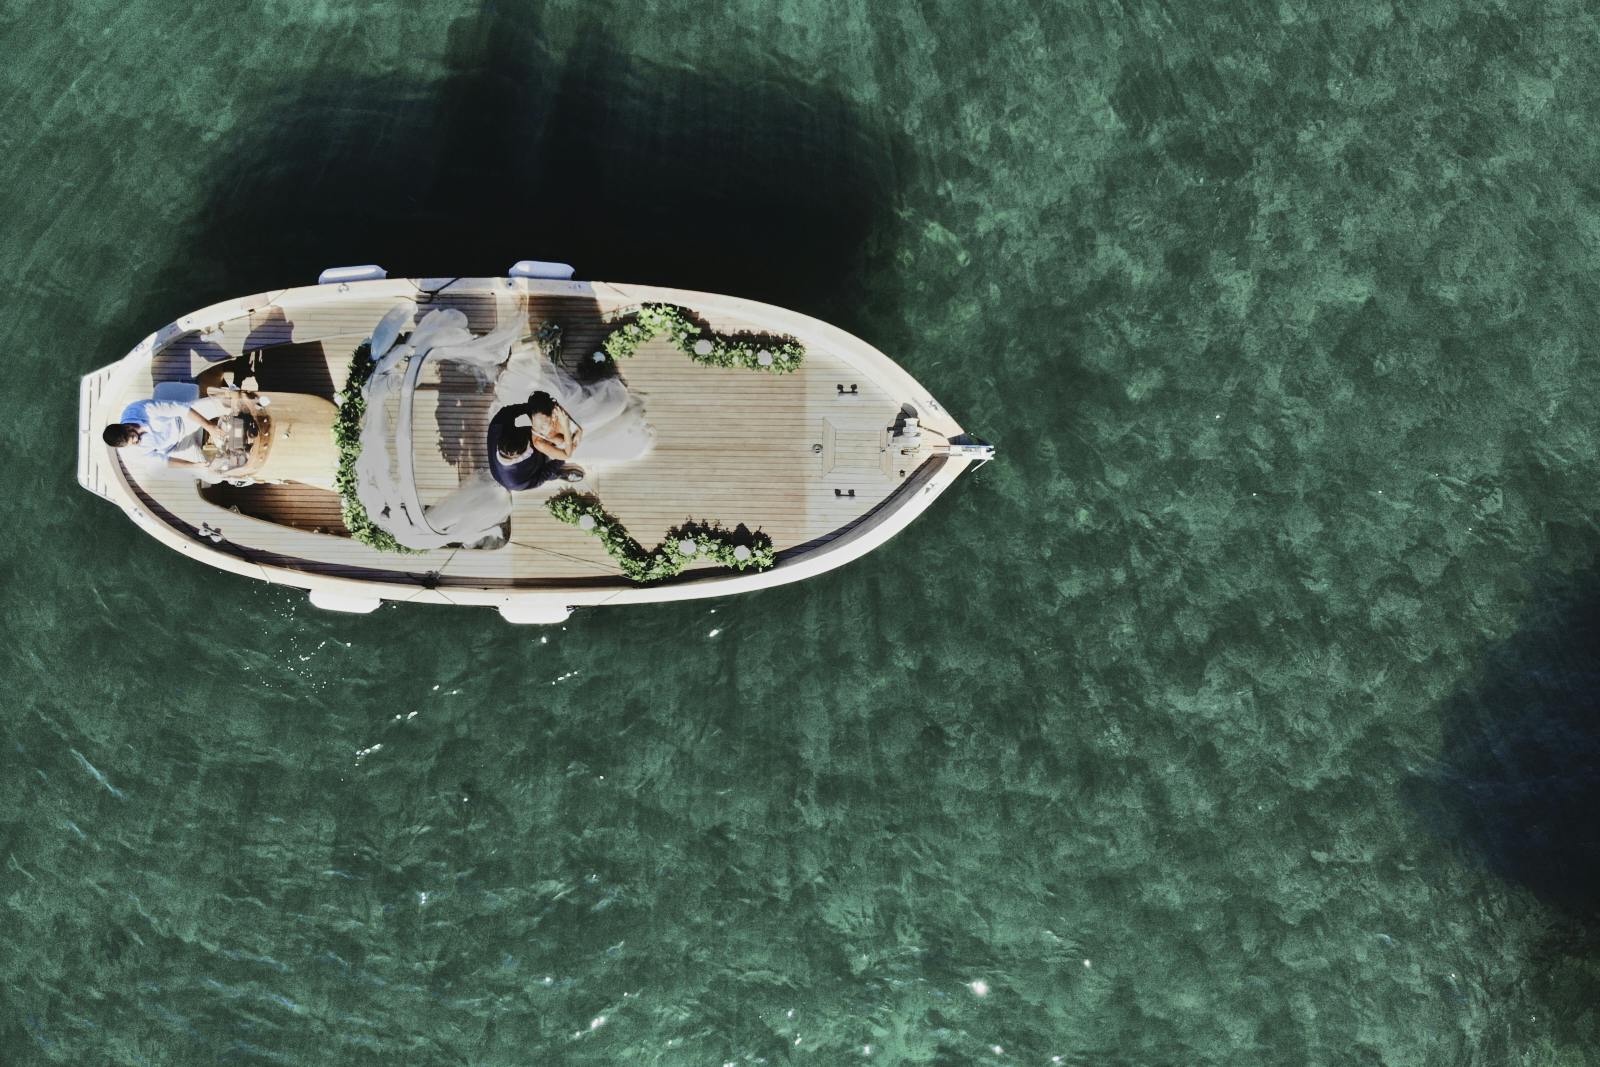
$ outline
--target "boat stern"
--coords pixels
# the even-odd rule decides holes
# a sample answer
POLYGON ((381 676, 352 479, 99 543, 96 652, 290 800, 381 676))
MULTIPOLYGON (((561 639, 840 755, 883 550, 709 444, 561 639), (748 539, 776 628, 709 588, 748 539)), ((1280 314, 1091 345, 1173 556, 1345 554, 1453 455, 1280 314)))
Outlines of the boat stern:
POLYGON ((80 380, 77 446, 77 480, 82 487, 108 500, 118 500, 114 488, 117 481, 111 469, 113 458, 102 440, 101 431, 110 418, 104 409, 115 400, 108 395, 118 364, 112 364, 86 375, 80 380))

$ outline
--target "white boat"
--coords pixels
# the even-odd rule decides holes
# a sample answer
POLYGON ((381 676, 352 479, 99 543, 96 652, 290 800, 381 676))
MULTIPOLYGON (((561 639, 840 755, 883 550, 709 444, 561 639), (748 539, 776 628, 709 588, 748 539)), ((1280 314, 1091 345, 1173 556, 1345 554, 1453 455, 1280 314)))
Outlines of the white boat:
POLYGON ((314 285, 271 291, 206 307, 157 330, 116 362, 82 378, 77 480, 115 504, 150 535, 187 556, 227 571, 309 591, 311 602, 326 609, 367 613, 385 601, 493 606, 511 622, 558 622, 575 607, 722 596, 796 581, 839 566, 882 544, 930 505, 962 472, 993 457, 992 447, 970 438, 924 387, 872 345, 814 318, 741 298, 649 286, 572 280, 570 266, 523 261, 507 277, 389 279, 379 267, 332 268, 314 285), (618 377, 653 435, 653 448, 587 461, 582 440, 559 478, 506 496, 503 521, 455 541, 437 519, 467 486, 486 482, 489 420, 506 402, 506 376, 515 360, 546 360, 580 379, 618 377), (102 439, 130 403, 155 396, 187 402, 198 395, 241 415, 223 420, 245 451, 223 447, 205 471, 173 469, 102 439), (365 446, 350 441, 351 409, 375 347, 389 350, 378 370, 401 384, 382 405, 397 504, 373 508, 369 484, 353 490, 351 468, 365 446), (504 366, 464 369, 441 347, 428 352, 406 347, 437 311, 480 340, 516 337, 504 366), (399 551, 391 536, 397 515, 412 524, 397 536, 422 548, 399 551))

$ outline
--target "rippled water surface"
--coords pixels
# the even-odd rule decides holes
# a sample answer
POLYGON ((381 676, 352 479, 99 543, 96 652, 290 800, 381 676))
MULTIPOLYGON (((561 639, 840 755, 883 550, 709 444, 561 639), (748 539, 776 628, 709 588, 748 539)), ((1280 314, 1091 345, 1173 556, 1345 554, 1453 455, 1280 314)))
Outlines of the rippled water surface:
POLYGON ((519 4, 34 0, 0 5, 3 434, 0 492, 11 517, 0 597, 0 1060, 8 1064, 1575 1064, 1600 1062, 1600 577, 1596 577, 1600 302, 1600 24, 1583 3, 1306 3, 684 2, 519 4), (571 260, 582 275, 735 292, 822 316, 888 350, 1003 458, 966 478, 885 550, 802 585, 718 602, 581 612, 553 631, 507 627, 489 612, 391 607, 360 619, 314 611, 299 595, 187 563, 74 484, 76 381, 170 318, 217 299, 312 280, 322 266, 377 260, 398 274, 494 274, 519 257, 571 260))

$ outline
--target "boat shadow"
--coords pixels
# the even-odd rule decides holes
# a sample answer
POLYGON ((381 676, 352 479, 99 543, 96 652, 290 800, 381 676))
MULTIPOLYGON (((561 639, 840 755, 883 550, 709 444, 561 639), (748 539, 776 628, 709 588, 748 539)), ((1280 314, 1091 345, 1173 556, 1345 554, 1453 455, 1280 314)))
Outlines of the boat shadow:
POLYGON ((1526 889, 1551 909, 1565 950, 1600 951, 1600 765, 1600 576, 1593 575, 1542 592, 1518 633, 1488 651, 1477 679, 1443 704, 1444 742, 1438 766, 1408 783, 1414 807, 1439 836, 1463 847, 1498 877, 1526 889))
MULTIPOLYGON (((213 301, 311 283, 327 266, 377 262, 395 277, 497 276, 524 257, 573 262, 578 276, 712 291, 777 303, 856 331, 864 313, 859 291, 866 278, 893 269, 899 184, 915 173, 913 149, 887 123, 863 116, 838 89, 806 81, 751 41, 730 40, 694 69, 630 56, 597 18, 577 27, 548 25, 535 6, 499 0, 482 3, 449 26, 443 76, 334 66, 238 103, 241 112, 225 152, 195 156, 208 190, 180 232, 172 259, 150 271, 149 308, 169 321, 213 301)), ((446 464, 474 470, 485 446, 480 408, 452 394, 469 391, 466 382, 446 382, 437 446, 446 464)), ((333 382, 280 381, 290 364, 280 349, 252 367, 261 389, 331 394, 333 382)), ((175 350, 172 363, 221 365, 229 352, 197 335, 175 350)), ((602 330, 574 311, 566 346, 577 360, 599 342, 602 330)), ((872 314, 885 315, 885 292, 876 292, 872 314)))
POLYGON ((626 54, 598 20, 569 33, 545 32, 536 8, 489 2, 450 26, 443 80, 333 68, 253 102, 226 155, 206 163, 211 190, 188 225, 183 254, 157 274, 156 300, 178 314, 210 299, 307 283, 327 266, 377 261, 395 276, 500 275, 518 258, 573 261, 580 277, 672 285, 768 300, 850 325, 849 295, 874 268, 892 258, 897 182, 909 172, 912 152, 886 126, 864 120, 840 92, 803 81, 751 45, 730 42, 705 69, 660 65, 626 54))

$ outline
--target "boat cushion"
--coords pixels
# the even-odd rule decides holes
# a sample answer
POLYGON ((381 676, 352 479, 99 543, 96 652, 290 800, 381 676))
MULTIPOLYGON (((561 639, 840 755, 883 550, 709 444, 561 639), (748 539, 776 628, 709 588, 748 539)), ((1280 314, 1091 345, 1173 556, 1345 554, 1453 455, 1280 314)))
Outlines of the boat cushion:
POLYGON ((155 384, 153 392, 153 399, 157 401, 192 404, 199 399, 199 386, 193 382, 177 381, 166 381, 155 384))

